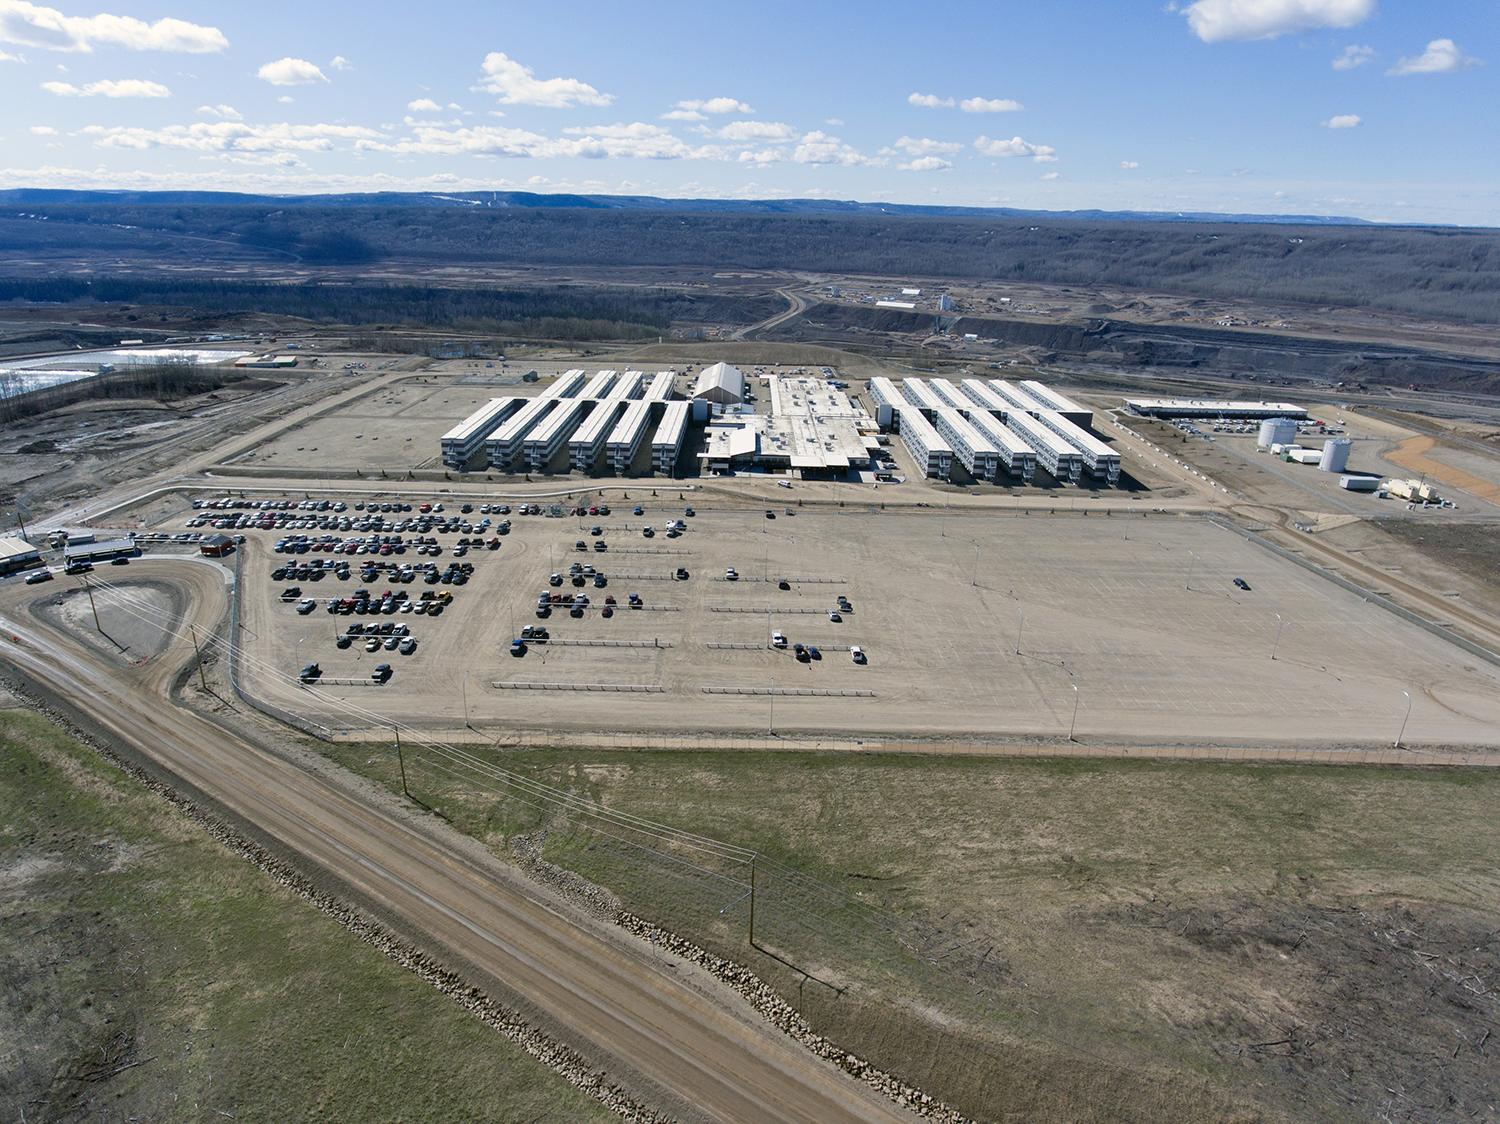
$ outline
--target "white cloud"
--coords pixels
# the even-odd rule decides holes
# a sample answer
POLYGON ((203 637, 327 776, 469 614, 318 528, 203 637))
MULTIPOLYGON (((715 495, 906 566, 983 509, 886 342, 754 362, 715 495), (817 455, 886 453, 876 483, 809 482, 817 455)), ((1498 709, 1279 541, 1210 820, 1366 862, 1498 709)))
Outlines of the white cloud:
POLYGON ((845 123, 844 119, 837 117, 829 117, 824 119, 824 124, 833 127, 842 127, 845 123))
POLYGON ((440 112, 442 108, 437 102, 429 98, 418 98, 407 103, 407 110, 411 112, 440 112))
POLYGON ((1322 127, 1330 129, 1350 129, 1359 127, 1362 123, 1362 118, 1355 114, 1341 114, 1333 116, 1322 122, 1322 127))
POLYGON ((1195 0, 1179 10, 1187 19, 1192 32, 1205 42, 1266 39, 1291 33, 1322 28, 1349 28, 1362 22, 1374 12, 1377 0, 1195 0))
POLYGON ((1375 54, 1374 48, 1367 45, 1348 45, 1331 62, 1332 69, 1339 71, 1346 71, 1355 69, 1371 61, 1375 54))
POLYGON ((29 128, 29 132, 34 135, 41 136, 54 136, 58 134, 58 130, 52 126, 40 125, 34 125, 29 128))
POLYGON ((295 98, 290 95, 282 95, 277 98, 278 103, 285 104, 292 104, 295 102, 295 98))
POLYGON ((303 58, 284 57, 278 60, 264 64, 257 70, 257 77, 274 86, 294 86, 330 81, 319 67, 303 58))
POLYGON ((951 108, 955 106, 955 99, 951 97, 942 98, 936 95, 913 92, 907 98, 908 103, 914 106, 931 109, 944 108, 951 108))
POLYGON ((341 55, 336 55, 329 61, 328 65, 332 70, 343 71, 352 70, 354 65, 345 57, 341 55))
POLYGON ((1130 160, 1124 160, 1120 162, 1119 167, 1123 170, 1134 170, 1139 168, 1139 162, 1130 160))
POLYGON ((228 40, 219 29, 168 17, 151 23, 133 17, 101 13, 93 16, 68 16, 55 9, 20 0, 0 0, 0 41, 58 51, 89 52, 98 46, 117 46, 132 50, 151 50, 188 53, 211 53, 227 49, 228 40))
POLYGON ((750 114, 754 112, 753 108, 741 100, 721 96, 705 99, 690 99, 676 102, 672 110, 665 115, 666 119, 687 120, 703 120, 705 115, 720 115, 733 113, 750 114))
POLYGON ((1422 55, 1401 58, 1388 74, 1401 76, 1408 75, 1453 73, 1478 64, 1480 60, 1464 55, 1452 39, 1444 38, 1430 41, 1422 55))
POLYGON ((243 115, 233 107, 225 104, 199 106, 197 110, 199 115, 225 120, 236 121, 242 120, 243 115))
POLYGON ((536 79, 532 70, 501 52, 492 52, 486 55, 482 65, 484 77, 477 88, 496 95, 502 104, 525 105, 549 108, 570 108, 578 106, 605 106, 613 101, 612 95, 602 94, 592 86, 578 79, 561 77, 545 79, 536 79))
POLYGON ((57 96, 76 97, 137 98, 165 98, 170 96, 170 90, 164 85, 152 81, 135 79, 102 80, 89 83, 81 87, 61 81, 49 81, 41 84, 42 89, 57 96))
POLYGON ((798 136, 798 131, 788 124, 777 122, 747 121, 737 121, 728 124, 719 129, 717 134, 720 138, 732 141, 790 140, 798 136))
POLYGON ((936 155, 952 155, 961 151, 963 147, 962 143, 936 140, 929 138, 915 138, 904 135, 892 144, 892 149, 913 156, 936 155))
POLYGON ((922 156, 897 166, 902 170, 917 172, 939 171, 953 168, 952 162, 937 156, 922 156))
POLYGON ((0 62, 24 62, 24 57, 1 50, 0 51, 0 62))
POLYGON ((751 164, 757 166, 767 166, 787 159, 787 154, 784 149, 770 148, 754 150, 743 150, 738 153, 737 160, 743 164, 751 164))
POLYGON ((472 155, 517 158, 581 158, 594 159, 627 158, 665 160, 723 157, 722 150, 692 147, 659 125, 638 122, 569 127, 561 137, 549 137, 527 130, 485 126, 462 126, 416 123, 410 136, 394 140, 378 136, 359 140, 356 147, 361 150, 424 155, 472 155))
POLYGON ((975 149, 985 156, 1005 158, 1028 157, 1039 163, 1051 162, 1056 160, 1055 150, 1053 146, 1035 144, 1027 142, 1018 136, 1008 139, 992 139, 981 135, 974 143, 975 149))
POLYGON ((1022 104, 1012 99, 989 99, 981 97, 970 97, 959 103, 959 108, 965 113, 991 113, 1019 111, 1023 108, 1022 104))
POLYGON ((820 131, 814 131, 805 134, 793 151, 791 159, 798 163, 816 165, 836 165, 847 166, 868 165, 876 162, 836 137, 820 131))
POLYGON ((1055 170, 1043 173, 1040 178, 1044 181, 1054 181, 1060 179, 1061 173, 1055 170))
POLYGON ((155 129, 127 126, 88 126, 80 131, 103 147, 142 150, 162 148, 214 153, 292 151, 325 151, 333 149, 338 141, 355 142, 375 139, 381 135, 375 130, 360 126, 325 124, 301 124, 279 123, 259 125, 222 121, 167 126, 155 129))

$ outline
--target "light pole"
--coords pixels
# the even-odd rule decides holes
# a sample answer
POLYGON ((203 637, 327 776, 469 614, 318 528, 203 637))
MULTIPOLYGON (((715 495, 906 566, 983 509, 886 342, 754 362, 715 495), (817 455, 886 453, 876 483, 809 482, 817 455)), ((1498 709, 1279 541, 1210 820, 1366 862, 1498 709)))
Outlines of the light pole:
POLYGON ((970 585, 977 588, 977 577, 980 560, 980 544, 976 541, 974 545, 975 550, 973 576, 970 585))
POLYGON ((1075 693, 1075 704, 1073 710, 1068 741, 1075 741, 1074 733, 1076 729, 1076 721, 1080 697, 1079 689, 1076 683, 1069 683, 1075 693))
POLYGON ((1402 739, 1410 715, 1412 702, 1411 697, 1408 691, 1403 690, 1402 692, 1406 699, 1406 709, 1397 738, 1394 743, 1394 748, 1401 748, 1402 739))
POLYGON ((1278 624, 1271 654, 1271 660, 1276 660, 1276 653, 1279 646, 1283 624, 1283 619, 1280 613, 1275 614, 1278 624))
POLYGON ((1025 620, 1024 610, 1018 609, 1019 621, 1017 637, 1015 649, 1015 654, 1019 656, 1021 653, 1021 644, 1025 620))
POLYGON ((1191 559, 1185 584, 1185 589, 1190 590, 1191 586, 1191 577, 1193 576, 1194 568, 1198 560, 1196 555, 1192 550, 1188 550, 1191 559))

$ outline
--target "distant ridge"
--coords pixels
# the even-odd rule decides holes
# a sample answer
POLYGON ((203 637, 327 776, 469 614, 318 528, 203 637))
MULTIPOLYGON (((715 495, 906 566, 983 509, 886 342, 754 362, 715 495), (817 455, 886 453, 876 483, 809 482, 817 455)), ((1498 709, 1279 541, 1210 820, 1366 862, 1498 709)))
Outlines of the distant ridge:
POLYGON ((160 205, 314 207, 336 208, 369 206, 425 208, 570 209, 760 215, 855 215, 921 217, 987 217, 1017 220, 1067 220, 1085 222, 1131 221, 1173 223, 1229 223, 1322 226, 1381 226, 1355 217, 1282 214, 1084 210, 1069 211, 925 205, 811 199, 671 199, 651 196, 555 194, 512 191, 472 192, 402 192, 276 195, 205 191, 140 191, 29 189, 0 190, 0 205, 117 204, 140 206, 160 205))

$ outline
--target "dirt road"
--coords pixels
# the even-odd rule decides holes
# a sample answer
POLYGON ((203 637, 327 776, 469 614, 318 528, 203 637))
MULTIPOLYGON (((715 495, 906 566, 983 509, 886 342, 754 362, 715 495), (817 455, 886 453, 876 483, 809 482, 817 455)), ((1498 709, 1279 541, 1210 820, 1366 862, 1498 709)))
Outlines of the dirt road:
MULTIPOLYGON (((336 785, 193 714, 166 705, 165 689, 192 649, 181 637, 142 670, 116 665, 70 636, 55 633, 28 616, 24 586, 6 590, 0 622, 0 659, 81 709, 108 737, 178 777, 307 862, 342 880, 378 911, 507 985, 522 1001, 547 1014, 562 1038, 637 1096, 685 1119, 763 1121, 895 1121, 909 1118, 892 1103, 803 1050, 731 997, 672 977, 646 948, 565 915, 555 906, 488 870, 473 855, 336 785)), ((226 594, 222 578, 209 567, 162 564, 192 597, 193 615, 200 625, 220 618, 226 594)))

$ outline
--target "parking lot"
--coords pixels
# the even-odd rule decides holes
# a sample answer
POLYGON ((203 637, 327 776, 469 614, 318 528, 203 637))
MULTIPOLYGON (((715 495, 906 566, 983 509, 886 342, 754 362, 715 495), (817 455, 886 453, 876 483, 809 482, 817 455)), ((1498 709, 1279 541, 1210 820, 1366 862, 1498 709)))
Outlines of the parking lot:
MULTIPOLYGON (((392 584, 385 570, 362 582, 356 554, 348 580, 324 579, 306 616, 278 598, 276 531, 248 535, 244 607, 249 690, 334 727, 360 723, 294 683, 299 667, 318 661, 330 696, 388 716, 437 724, 610 731, 805 732, 965 737, 1076 736, 1093 739, 1366 743, 1393 740, 1412 696, 1407 740, 1494 743, 1500 736, 1500 695, 1495 668, 1219 528, 1178 517, 924 514, 701 510, 692 517, 654 501, 639 514, 620 503, 607 515, 510 515, 513 527, 496 548, 469 549, 464 585, 392 584), (382 593, 451 591, 453 601, 438 620, 402 610, 363 616, 326 612, 325 599, 364 586, 377 603, 382 593), (411 655, 335 645, 351 623, 405 622, 417 644, 411 655), (368 690, 369 672, 386 661, 395 673, 380 690, 368 690), (546 627, 548 638, 511 651, 527 625, 546 627), (574 562, 603 575, 574 582, 574 562), (666 521, 680 519, 688 529, 670 538, 666 521), (575 617, 571 607, 578 592, 590 599, 575 617), (850 655, 856 645, 869 657, 861 666, 850 655), (795 645, 819 649, 800 660, 795 645)), ((440 531, 441 557, 385 556, 389 564, 449 566, 458 538, 495 537, 440 531)))

